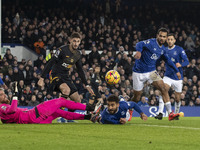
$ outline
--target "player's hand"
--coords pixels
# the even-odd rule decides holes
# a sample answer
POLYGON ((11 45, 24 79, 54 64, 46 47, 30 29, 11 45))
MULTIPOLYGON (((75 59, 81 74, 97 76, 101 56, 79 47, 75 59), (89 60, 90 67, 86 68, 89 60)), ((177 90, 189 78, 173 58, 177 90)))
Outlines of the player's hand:
POLYGON ((41 87, 45 86, 44 85, 44 78, 40 78, 38 82, 38 85, 41 87))
POLYGON ((181 80, 181 76, 180 72, 177 72, 176 74, 179 80, 180 78, 181 80))
POLYGON ((120 118, 120 122, 121 124, 125 124, 127 122, 126 118, 120 118))
POLYGON ((86 88, 91 95, 94 95, 94 91, 92 90, 91 86, 87 85, 86 88))
POLYGON ((176 63, 176 67, 178 68, 183 66, 179 63, 176 63))
POLYGON ((141 57, 141 52, 137 51, 135 55, 134 56, 135 59, 139 60, 141 57))
POLYGON ((140 116, 141 119, 145 121, 149 118, 143 113, 141 113, 140 116))

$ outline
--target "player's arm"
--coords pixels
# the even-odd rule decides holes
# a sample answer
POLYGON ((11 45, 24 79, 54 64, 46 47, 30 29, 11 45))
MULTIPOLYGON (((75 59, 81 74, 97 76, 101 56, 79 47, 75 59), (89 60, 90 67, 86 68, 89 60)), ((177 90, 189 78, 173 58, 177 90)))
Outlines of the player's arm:
POLYGON ((85 74, 82 68, 82 64, 80 58, 76 63, 76 65, 77 71, 81 79, 83 84, 85 84, 86 87, 88 91, 92 94, 94 94, 93 90, 91 88, 88 84, 86 79, 85 74))
POLYGON ((139 113, 142 120, 147 120, 148 117, 145 115, 138 104, 132 101, 128 101, 130 102, 127 102, 128 106, 129 109, 133 109, 132 108, 139 113))
POLYGON ((44 84, 44 79, 48 73, 49 73, 51 68, 55 62, 56 60, 55 56, 54 58, 53 56, 49 61, 45 66, 45 67, 41 75, 41 77, 38 82, 38 85, 42 87, 44 84))
POLYGON ((143 48, 148 46, 146 45, 150 43, 150 41, 148 40, 144 41, 141 41, 136 44, 136 55, 135 53, 134 58, 138 60, 139 59, 141 58, 141 54, 143 49, 145 49, 143 48))
POLYGON ((54 65, 57 60, 57 59, 54 55, 45 66, 45 67, 42 73, 41 77, 44 79, 48 73, 49 73, 51 68, 53 65, 53 63, 54 65))
POLYGON ((44 79, 46 76, 50 71, 50 70, 54 64, 58 61, 59 57, 61 54, 59 54, 63 51, 59 48, 56 52, 55 54, 49 61, 45 66, 45 67, 41 75, 41 77, 38 82, 39 87, 40 86, 43 86, 44 84, 44 79))
POLYGON ((180 65, 176 63, 176 66, 178 67, 177 65, 179 65, 179 67, 183 67, 187 66, 189 63, 188 57, 187 56, 184 50, 182 48, 180 54, 183 61, 184 62, 180 63, 180 65))
POLYGON ((165 53, 162 55, 165 62, 173 69, 174 69, 175 72, 179 80, 180 78, 181 80, 181 75, 177 67, 176 66, 166 54, 165 53))
POLYGON ((17 97, 14 97, 12 101, 11 106, 7 109, 6 109, 4 113, 7 114, 11 114, 16 112, 17 108, 17 106, 18 102, 17 97))

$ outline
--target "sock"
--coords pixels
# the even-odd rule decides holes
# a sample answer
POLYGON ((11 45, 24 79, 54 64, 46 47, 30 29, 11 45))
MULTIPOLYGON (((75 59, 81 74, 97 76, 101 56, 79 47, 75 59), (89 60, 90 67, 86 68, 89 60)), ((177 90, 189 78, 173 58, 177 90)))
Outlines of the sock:
POLYGON ((164 106, 164 104, 162 96, 159 96, 159 108, 158 112, 163 114, 164 106))
POLYGON ((171 102, 167 102, 166 104, 165 102, 166 109, 169 115, 172 111, 171 108, 171 102))
POLYGON ((67 110, 70 112, 75 112, 75 110, 69 109, 67 110))
POLYGON ((60 96, 66 99, 70 96, 68 95, 63 94, 60 96))
POLYGON ((84 119, 89 120, 90 120, 91 116, 91 114, 86 114, 88 115, 84 115, 84 119))
POLYGON ((179 103, 175 102, 175 113, 179 113, 181 104, 181 101, 177 102, 179 103))

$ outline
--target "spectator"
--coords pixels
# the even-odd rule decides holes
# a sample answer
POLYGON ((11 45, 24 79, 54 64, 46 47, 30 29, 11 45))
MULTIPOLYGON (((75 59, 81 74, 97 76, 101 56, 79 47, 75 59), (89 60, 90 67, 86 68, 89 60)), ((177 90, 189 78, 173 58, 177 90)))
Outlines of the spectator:
POLYGON ((44 48, 44 44, 41 38, 40 37, 38 41, 34 43, 35 51, 37 54, 41 54, 45 57, 46 57, 46 53, 43 48, 44 48), (44 56, 44 54, 45 54, 45 55, 44 56))
POLYGON ((36 100, 36 95, 32 95, 31 98, 32 99, 28 102, 28 106, 36 106, 40 103, 36 100))
POLYGON ((94 45, 92 48, 92 51, 90 52, 88 57, 89 59, 88 60, 91 67, 92 63, 93 65, 94 59, 97 59, 98 63, 100 60, 100 56, 99 52, 98 52, 96 47, 94 45))
POLYGON ((26 101, 24 96, 23 95, 19 97, 19 105, 22 106, 27 106, 28 105, 26 101))
POLYGON ((25 73, 24 70, 24 66, 21 62, 19 65, 18 73, 19 71, 19 80, 24 80, 25 79, 24 74, 25 73))
POLYGON ((196 98, 195 106, 200 106, 200 98, 196 98))
POLYGON ((32 93, 30 89, 30 86, 26 86, 26 87, 23 92, 23 94, 25 98, 25 100, 30 101, 31 99, 32 93))
POLYGON ((147 102, 148 102, 148 98, 147 98, 144 96, 142 96, 140 101, 138 103, 139 107, 140 106, 148 107, 149 106, 147 102))
POLYGON ((49 92, 44 98, 44 101, 47 101, 53 99, 53 98, 49 92))

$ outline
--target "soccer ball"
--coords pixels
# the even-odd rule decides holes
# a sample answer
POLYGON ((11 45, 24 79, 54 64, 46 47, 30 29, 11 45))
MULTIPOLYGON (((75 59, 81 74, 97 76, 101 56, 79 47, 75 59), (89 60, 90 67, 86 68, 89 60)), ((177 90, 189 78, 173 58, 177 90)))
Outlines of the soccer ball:
POLYGON ((107 72, 105 78, 105 79, 107 83, 112 85, 113 84, 117 84, 119 82, 120 78, 120 74, 115 70, 111 70, 107 72))
POLYGON ((179 115, 180 117, 184 117, 184 112, 180 112, 179 115))

